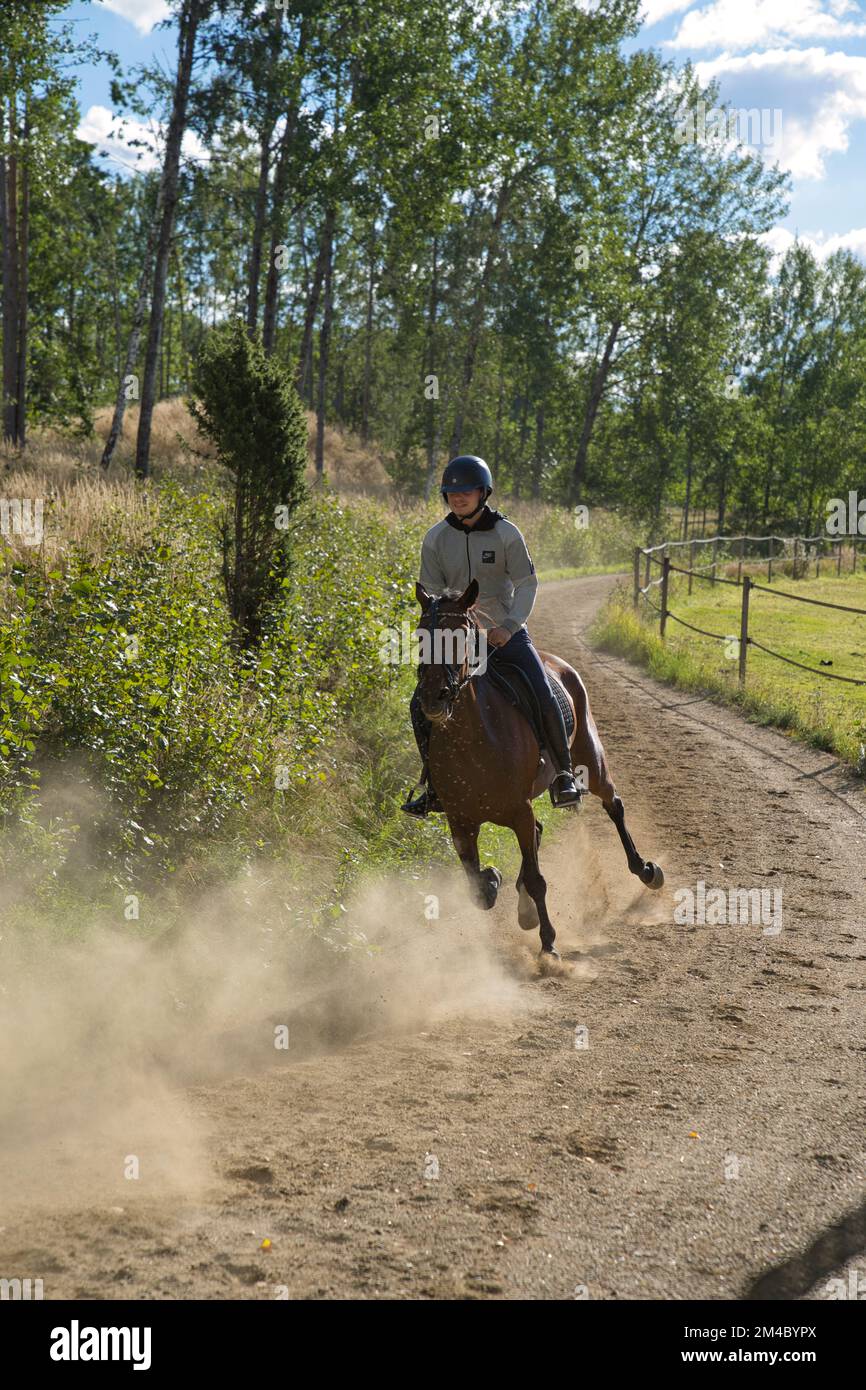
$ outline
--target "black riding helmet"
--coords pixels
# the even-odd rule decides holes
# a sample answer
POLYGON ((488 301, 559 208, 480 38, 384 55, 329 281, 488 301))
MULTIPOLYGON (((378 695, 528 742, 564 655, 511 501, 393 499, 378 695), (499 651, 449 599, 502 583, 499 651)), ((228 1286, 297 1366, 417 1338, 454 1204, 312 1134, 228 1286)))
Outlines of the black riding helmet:
POLYGON ((489 467, 482 458, 472 455, 461 455, 451 460, 444 470, 440 491, 447 504, 447 495, 449 491, 457 491, 477 487, 484 489, 484 503, 493 491, 493 480, 489 467))

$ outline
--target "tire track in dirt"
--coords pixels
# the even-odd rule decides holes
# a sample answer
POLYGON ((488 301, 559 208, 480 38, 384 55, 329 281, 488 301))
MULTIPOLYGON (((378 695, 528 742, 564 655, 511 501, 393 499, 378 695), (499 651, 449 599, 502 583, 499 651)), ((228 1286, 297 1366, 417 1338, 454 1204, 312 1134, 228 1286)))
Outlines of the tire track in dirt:
POLYGON ((367 1033, 281 1066, 247 1063, 242 1073, 187 1086, 184 1100, 207 1148, 211 1175, 193 1198, 155 1192, 5 1217, 2 1271, 45 1275, 46 1297, 378 1298, 733 1298, 863 1202, 866 938, 862 910, 866 854, 864 798, 830 759, 703 702, 656 685, 626 664, 590 652, 581 636, 614 581, 604 577, 543 585, 530 627, 536 642, 580 668, 638 848, 665 867, 667 887, 654 895, 629 876, 615 831, 597 802, 546 837, 541 856, 565 968, 552 976, 538 972, 538 935, 519 932, 513 884, 506 883, 492 914, 476 912, 456 878, 445 887, 442 920, 423 929, 441 933, 444 995, 453 970, 455 1008, 419 1008, 416 1023, 379 1032, 373 1009, 367 1033), (712 886, 782 888, 785 929, 771 938, 758 927, 675 926, 673 892, 701 880, 712 886), (478 980, 476 999, 461 974, 478 980))

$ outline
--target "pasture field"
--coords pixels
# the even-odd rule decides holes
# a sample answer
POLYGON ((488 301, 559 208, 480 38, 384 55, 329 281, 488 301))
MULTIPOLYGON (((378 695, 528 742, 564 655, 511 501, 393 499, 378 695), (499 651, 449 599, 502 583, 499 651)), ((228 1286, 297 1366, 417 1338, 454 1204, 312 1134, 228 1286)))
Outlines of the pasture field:
MULTIPOLYGON (((691 597, 684 577, 671 575, 668 609, 695 627, 731 637, 727 644, 700 636, 669 619, 664 643, 658 635, 658 615, 641 603, 641 610, 635 615, 630 591, 622 587, 602 612, 593 630, 593 640, 603 649, 638 662, 654 676, 685 690, 704 692, 720 702, 734 705, 759 723, 776 726, 819 748, 831 751, 862 772, 866 772, 866 686, 847 685, 784 663, 749 645, 745 689, 738 684, 737 641, 740 627, 741 589, 726 585, 695 581, 691 597)), ((758 642, 789 659, 828 673, 866 681, 866 617, 782 598, 782 592, 866 610, 866 573, 794 581, 786 575, 768 585, 774 592, 751 591, 749 634, 758 642)), ((659 587, 651 590, 652 603, 659 604, 659 587)), ((757 583, 767 585, 766 575, 755 575, 757 583)))

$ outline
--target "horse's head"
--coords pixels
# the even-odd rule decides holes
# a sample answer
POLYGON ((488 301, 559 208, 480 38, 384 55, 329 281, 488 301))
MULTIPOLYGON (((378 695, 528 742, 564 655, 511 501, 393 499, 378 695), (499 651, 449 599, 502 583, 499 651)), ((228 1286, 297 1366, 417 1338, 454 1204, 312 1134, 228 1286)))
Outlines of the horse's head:
POLYGON ((420 583, 416 584, 416 596, 422 610, 418 628, 420 634, 419 663, 421 708, 426 718, 435 723, 443 723, 449 718, 457 696, 470 677, 478 629, 472 610, 478 596, 478 581, 473 579, 463 593, 448 589, 438 598, 431 596, 420 583))

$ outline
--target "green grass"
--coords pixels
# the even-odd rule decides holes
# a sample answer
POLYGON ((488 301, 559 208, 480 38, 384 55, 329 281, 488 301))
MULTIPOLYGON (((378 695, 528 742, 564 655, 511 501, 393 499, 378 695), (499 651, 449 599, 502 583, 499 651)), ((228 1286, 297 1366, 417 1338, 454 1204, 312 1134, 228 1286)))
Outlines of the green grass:
POLYGON ((601 564, 544 569, 537 572, 539 582, 548 582, 600 575, 624 573, 628 567, 625 562, 610 564, 601 564))
MULTIPOLYGON (((866 686, 848 685, 787 665, 749 645, 745 689, 739 688, 737 640, 743 591, 736 587, 695 582, 692 596, 688 596, 686 579, 673 575, 668 598, 668 610, 696 626, 732 638, 729 642, 713 641, 690 632, 669 618, 665 642, 658 636, 658 615, 643 608, 639 616, 633 611, 630 592, 623 587, 603 610, 590 635, 597 646, 637 662, 661 680, 735 706, 756 722, 777 726, 804 741, 836 754, 866 776, 866 686)), ((795 581, 785 576, 766 587, 775 592, 751 591, 749 635, 778 654, 820 671, 866 680, 866 617, 815 607, 778 596, 782 590, 806 597, 866 609, 866 574, 795 581)), ((652 602, 659 604, 659 587, 651 591, 652 602)), ((765 575, 757 581, 766 586, 765 575)))

